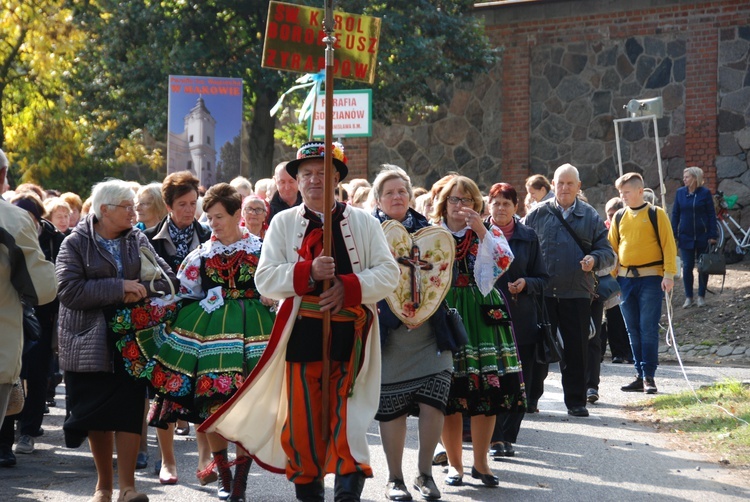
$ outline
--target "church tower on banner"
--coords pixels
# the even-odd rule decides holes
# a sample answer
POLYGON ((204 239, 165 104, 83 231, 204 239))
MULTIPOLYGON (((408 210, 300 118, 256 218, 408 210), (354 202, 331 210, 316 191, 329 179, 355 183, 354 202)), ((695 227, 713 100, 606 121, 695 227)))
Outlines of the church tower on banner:
POLYGON ((194 174, 200 181, 201 185, 207 188, 216 182, 216 160, 217 152, 215 146, 216 136, 215 138, 216 121, 206 106, 203 98, 199 97, 195 106, 184 116, 184 130, 181 134, 170 133, 169 166, 169 172, 187 170, 194 174))

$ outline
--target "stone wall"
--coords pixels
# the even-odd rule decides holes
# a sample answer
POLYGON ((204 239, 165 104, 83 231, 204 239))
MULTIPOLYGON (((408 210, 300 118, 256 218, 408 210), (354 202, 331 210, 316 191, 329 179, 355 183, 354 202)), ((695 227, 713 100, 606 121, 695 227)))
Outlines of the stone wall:
MULTIPOLYGON (((623 107, 629 100, 663 96, 664 116, 656 122, 663 151, 663 173, 681 179, 684 166, 684 113, 686 46, 684 38, 671 34, 663 36, 631 37, 627 39, 544 44, 532 48, 531 64, 530 100, 531 104, 530 171, 550 176, 558 166, 568 162, 578 166, 587 197, 592 204, 600 206, 617 193, 612 184, 619 175, 615 134, 615 119, 627 117, 623 107)), ((658 188, 659 179, 653 121, 620 122, 620 146, 623 172, 640 172, 649 187, 658 188)))
POLYGON ((718 188, 727 195, 737 195, 738 208, 733 212, 746 227, 750 221, 750 161, 748 157, 750 150, 750 25, 721 29, 719 40, 718 76, 719 90, 718 128, 719 136, 718 155, 716 159, 717 178, 720 180, 718 188))
POLYGON ((399 165, 410 173, 414 185, 428 187, 448 172, 457 171, 477 181, 481 189, 485 190, 501 177, 502 153, 501 135, 503 94, 502 65, 497 65, 488 73, 480 75, 472 82, 439 87, 439 92, 445 99, 445 104, 412 120, 396 120, 391 125, 375 124, 373 136, 369 144, 368 170, 371 180, 377 172, 381 164, 388 163, 399 165))

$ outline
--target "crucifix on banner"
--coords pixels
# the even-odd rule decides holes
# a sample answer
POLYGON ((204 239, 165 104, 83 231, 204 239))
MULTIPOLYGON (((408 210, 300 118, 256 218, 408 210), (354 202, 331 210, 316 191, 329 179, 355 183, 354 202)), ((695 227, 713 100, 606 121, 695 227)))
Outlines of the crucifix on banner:
POLYGON ((411 249, 409 256, 404 257, 400 257, 396 260, 401 264, 410 267, 412 302, 415 309, 419 308, 421 301, 421 281, 420 270, 431 270, 434 266, 427 261, 420 258, 420 249, 415 243, 411 249))

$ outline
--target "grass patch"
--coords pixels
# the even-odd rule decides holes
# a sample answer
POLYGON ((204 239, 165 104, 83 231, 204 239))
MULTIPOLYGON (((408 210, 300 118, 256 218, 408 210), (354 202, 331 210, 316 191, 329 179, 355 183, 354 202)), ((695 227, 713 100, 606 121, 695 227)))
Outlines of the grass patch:
POLYGON ((715 454, 720 458, 735 466, 750 466, 750 426, 725 412, 722 408, 746 422, 750 422, 750 386, 735 380, 729 380, 695 390, 701 401, 696 400, 692 392, 688 391, 679 394, 658 396, 653 399, 650 408, 663 427, 668 427, 671 432, 679 434, 687 434, 695 444, 715 454))

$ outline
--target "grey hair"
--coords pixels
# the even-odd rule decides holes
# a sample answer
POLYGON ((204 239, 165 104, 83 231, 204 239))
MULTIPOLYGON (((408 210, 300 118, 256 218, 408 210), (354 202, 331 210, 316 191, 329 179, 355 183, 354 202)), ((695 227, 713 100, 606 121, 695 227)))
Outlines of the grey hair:
POLYGON ((373 182, 372 186, 371 193, 375 201, 379 203, 382 193, 382 188, 385 182, 394 179, 400 179, 405 182, 410 201, 413 195, 413 191, 410 178, 406 172, 399 166, 391 164, 381 164, 381 170, 373 182))
POLYGON ((97 219, 101 219, 102 215, 101 208, 102 205, 119 205, 125 201, 133 201, 135 197, 135 193, 131 188, 129 183, 116 179, 106 181, 93 185, 91 197, 92 202, 91 209, 97 219))
POLYGON ((2 149, 0 149, 0 169, 6 168, 9 167, 9 163, 6 155, 2 149))
POLYGON ((558 167, 555 171, 553 179, 557 181, 562 174, 567 173, 571 173, 575 174, 576 180, 580 182, 580 177, 578 169, 571 164, 567 163, 558 167))

